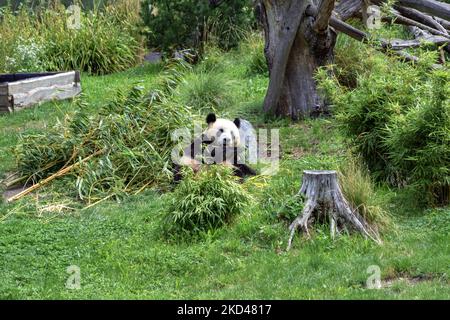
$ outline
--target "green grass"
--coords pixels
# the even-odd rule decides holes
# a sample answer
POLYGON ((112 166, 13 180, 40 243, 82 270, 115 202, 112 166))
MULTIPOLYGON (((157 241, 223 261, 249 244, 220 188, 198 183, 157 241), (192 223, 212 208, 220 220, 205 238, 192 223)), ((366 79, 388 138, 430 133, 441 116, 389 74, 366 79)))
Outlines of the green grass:
MULTIPOLYGON (((221 116, 230 117, 240 116, 252 121, 257 127, 280 128, 282 159, 279 174, 264 180, 259 186, 246 184, 256 201, 230 225, 207 234, 192 242, 176 242, 165 237, 157 216, 166 206, 165 197, 150 190, 119 203, 106 201, 84 211, 77 204, 69 203, 76 209, 60 212, 45 212, 46 196, 64 186, 64 180, 58 181, 48 189, 14 204, 0 204, 0 298, 5 299, 135 299, 424 299, 446 299, 450 297, 449 274, 449 242, 450 208, 424 210, 416 206, 407 192, 379 186, 374 189, 377 200, 392 217, 396 227, 383 233, 384 244, 379 246, 356 235, 344 235, 333 241, 326 228, 315 228, 311 241, 296 235, 292 251, 285 253, 288 221, 276 219, 279 204, 297 193, 301 182, 301 171, 307 169, 335 169, 346 160, 346 147, 333 119, 310 120, 298 123, 282 120, 267 120, 259 112, 267 83, 265 76, 248 77, 245 61, 237 51, 223 57, 223 67, 218 71, 225 81, 235 80, 233 93, 235 104, 219 111, 221 116), (388 280, 398 277, 422 277, 425 281, 396 283, 380 290, 366 289, 367 268, 372 265, 379 265, 382 279, 388 280), (64 286, 69 276, 66 270, 69 265, 78 265, 81 271, 81 290, 69 290, 64 286)), ((46 104, 11 115, 0 116, 0 176, 15 169, 11 149, 17 141, 17 135, 28 130, 43 130, 70 109, 70 102, 46 104)), ((87 99, 97 105, 109 99, 117 88, 128 86, 141 80, 148 89, 157 82, 160 66, 147 66, 104 77, 83 77, 83 88, 87 99)))

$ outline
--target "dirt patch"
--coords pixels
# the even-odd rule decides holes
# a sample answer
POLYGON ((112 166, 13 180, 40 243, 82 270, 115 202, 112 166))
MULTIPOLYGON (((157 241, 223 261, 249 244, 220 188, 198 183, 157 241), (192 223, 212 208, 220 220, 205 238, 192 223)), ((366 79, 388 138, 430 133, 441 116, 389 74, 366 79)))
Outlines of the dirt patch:
POLYGON ((5 201, 10 198, 18 194, 27 188, 27 186, 17 186, 8 189, 4 191, 3 195, 2 195, 5 200, 5 201))
POLYGON ((438 276, 430 274, 425 274, 423 275, 414 276, 408 275, 399 275, 397 276, 384 279, 381 283, 382 288, 389 288, 397 284, 399 284, 403 283, 409 285, 409 286, 413 286, 422 282, 425 282, 432 281, 439 278, 438 276))

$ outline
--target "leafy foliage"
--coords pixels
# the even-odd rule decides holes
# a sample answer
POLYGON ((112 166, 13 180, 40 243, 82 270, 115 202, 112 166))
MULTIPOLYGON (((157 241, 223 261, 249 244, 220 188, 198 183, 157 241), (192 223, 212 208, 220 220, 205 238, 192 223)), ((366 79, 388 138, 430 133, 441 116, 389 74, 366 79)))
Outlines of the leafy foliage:
POLYGON ((193 174, 192 170, 186 171, 184 180, 180 183, 168 199, 168 204, 164 212, 163 221, 167 233, 174 235, 191 235, 219 228, 230 222, 232 218, 241 213, 245 206, 250 200, 250 198, 233 174, 232 169, 221 165, 206 166, 197 174, 193 174))
POLYGON ((410 183, 428 197, 428 202, 436 204, 449 203, 450 198, 450 77, 448 70, 434 71, 430 76, 430 81, 426 84, 427 94, 412 108, 404 115, 396 118, 388 125, 385 143, 388 150, 389 160, 402 177, 408 177, 410 183))
POLYGON ((144 0, 142 6, 142 16, 145 24, 148 28, 148 38, 150 46, 162 48, 163 50, 168 51, 185 48, 201 48, 203 42, 208 41, 214 41, 222 48, 226 49, 237 46, 238 42, 243 36, 245 30, 251 28, 253 21, 253 14, 251 1, 247 0, 238 0, 226 1, 216 8, 211 7, 208 1, 182 0, 177 1, 165 0, 144 0))
POLYGON ((126 93, 119 91, 112 101, 100 107, 98 114, 90 115, 89 108, 81 102, 76 112, 67 114, 63 121, 56 126, 44 132, 22 135, 16 149, 17 164, 20 176, 35 182, 49 176, 70 165, 76 165, 71 174, 73 184, 76 188, 78 197, 88 202, 97 201, 108 197, 119 197, 124 194, 139 192, 149 186, 167 187, 171 181, 171 152, 176 143, 170 139, 174 130, 188 126, 193 120, 189 108, 171 101, 167 94, 156 92, 147 95, 140 86, 136 86, 126 93))
MULTIPOLYGON (((317 77, 322 88, 330 96, 335 108, 335 113, 341 128, 351 140, 356 152, 361 154, 369 169, 378 180, 385 180, 393 185, 400 186, 410 185, 419 190, 428 190, 425 194, 433 194, 436 186, 444 193, 448 193, 449 170, 450 162, 448 144, 448 130, 449 126, 448 103, 448 69, 444 67, 442 72, 429 72, 429 66, 435 59, 434 54, 422 55, 423 64, 412 66, 390 60, 387 64, 385 56, 375 54, 370 50, 366 50, 371 71, 358 74, 356 88, 350 89, 340 82, 337 76, 329 77, 329 70, 323 69, 319 71, 317 77)), ((448 202, 448 195, 440 199, 447 199, 440 203, 448 202)))

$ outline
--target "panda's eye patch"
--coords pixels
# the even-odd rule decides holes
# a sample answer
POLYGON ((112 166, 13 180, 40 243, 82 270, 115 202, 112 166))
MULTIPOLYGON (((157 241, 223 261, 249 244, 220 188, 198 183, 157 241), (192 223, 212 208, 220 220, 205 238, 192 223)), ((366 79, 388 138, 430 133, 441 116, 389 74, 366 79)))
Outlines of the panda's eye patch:
POLYGON ((216 133, 216 136, 218 137, 225 131, 223 129, 219 129, 216 133))

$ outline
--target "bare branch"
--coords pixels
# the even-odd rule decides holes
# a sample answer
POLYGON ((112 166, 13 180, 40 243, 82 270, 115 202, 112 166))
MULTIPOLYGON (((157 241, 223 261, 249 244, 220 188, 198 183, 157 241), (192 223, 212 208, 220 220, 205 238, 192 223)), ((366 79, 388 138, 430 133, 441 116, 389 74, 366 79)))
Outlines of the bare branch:
POLYGON ((353 38, 359 41, 363 42, 367 42, 368 38, 369 40, 369 35, 362 31, 346 23, 335 17, 330 18, 330 25, 336 30, 340 32, 344 33, 353 38))
POLYGON ((417 39, 425 38, 433 36, 430 33, 419 28, 414 26, 408 26, 408 29, 413 36, 414 34, 414 38, 417 39))
POLYGON ((447 21, 437 17, 434 17, 435 20, 440 24, 448 31, 450 31, 450 22, 447 21))
POLYGON ((326 31, 327 30, 328 30, 329 21, 331 16, 332 15, 335 4, 335 0, 322 0, 318 8, 318 13, 313 29, 317 32, 321 33, 326 31))
POLYGON ((445 44, 449 42, 450 41, 446 38, 439 36, 433 36, 431 35, 427 37, 419 37, 418 39, 410 40, 400 40, 402 39, 391 40, 388 42, 388 46, 393 50, 402 50, 408 48, 416 48, 422 46, 427 43, 440 46, 445 44))
MULTIPOLYGON (((390 11, 395 18, 391 21, 402 24, 414 26, 427 31, 435 35, 439 35, 446 38, 450 39, 450 37, 447 32, 442 32, 433 28, 416 21, 405 17, 401 15, 397 12, 394 10, 390 11)), ((387 20, 391 20, 388 17, 387 20)))

